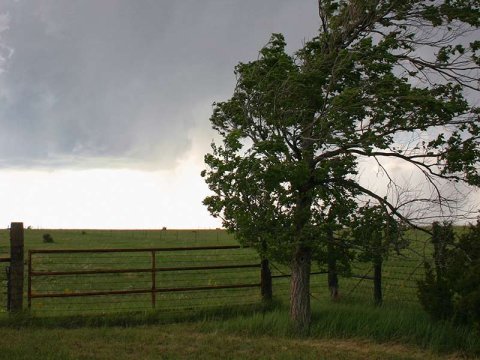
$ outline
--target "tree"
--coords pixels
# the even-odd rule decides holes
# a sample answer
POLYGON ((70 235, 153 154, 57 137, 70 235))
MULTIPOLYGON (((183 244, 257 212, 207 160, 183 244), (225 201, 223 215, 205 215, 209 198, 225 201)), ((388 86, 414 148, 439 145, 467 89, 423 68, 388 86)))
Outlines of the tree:
POLYGON ((429 261, 424 262, 425 270, 425 280, 419 281, 418 284, 419 291, 418 293, 420 302, 424 308, 435 320, 452 318, 453 314, 453 294, 448 279, 449 274, 447 262, 455 242, 455 238, 452 224, 447 222, 442 224, 434 222, 432 226, 432 231, 431 242, 433 246, 433 268, 429 261))
POLYGON ((319 34, 293 55, 286 53, 284 36, 275 33, 254 62, 238 64, 235 69, 237 82, 233 95, 228 101, 215 103, 211 123, 223 139, 222 145, 212 144, 212 152, 204 157, 208 168, 202 173, 213 194, 204 200, 211 214, 222 217, 224 227, 234 232, 241 242, 253 246, 264 256, 290 264, 292 273, 290 315, 299 331, 307 330, 311 319, 309 289, 311 260, 326 242, 325 223, 331 204, 335 203, 344 220, 354 211, 360 198, 372 198, 401 220, 415 226, 383 191, 363 185, 359 174, 360 164, 366 159, 373 159, 394 184, 395 179, 384 165, 389 161, 407 164, 417 169, 431 185, 440 204, 445 200, 437 183, 438 179, 479 185, 479 109, 470 104, 466 92, 479 91, 480 41, 467 41, 480 24, 479 0, 440 0, 435 2, 414 0, 319 0, 320 25, 319 34))
POLYGON ((464 232, 458 236, 455 236, 451 223, 440 224, 434 222, 431 241, 433 245, 433 264, 427 261, 425 262, 426 278, 418 283, 419 289, 418 293, 421 304, 434 320, 451 319, 457 323, 470 325, 480 332, 480 219, 476 225, 472 225, 464 232))

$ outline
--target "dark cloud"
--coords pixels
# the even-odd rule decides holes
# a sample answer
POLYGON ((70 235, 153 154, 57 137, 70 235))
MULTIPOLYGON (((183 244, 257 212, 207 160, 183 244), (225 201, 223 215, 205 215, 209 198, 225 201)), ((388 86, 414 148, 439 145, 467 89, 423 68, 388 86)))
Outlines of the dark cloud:
POLYGON ((255 58, 260 47, 265 44, 272 32, 285 32, 293 50, 314 34, 317 26, 315 1, 265 0, 170 1, 148 0, 115 0, 63 1, 59 0, 19 1, 0 0, 0 31, 9 25, 0 35, 0 114, 0 167, 115 166, 135 166, 170 167, 189 147, 188 132, 202 120, 209 127, 208 119, 198 119, 190 110, 199 104, 227 97, 234 86, 233 67, 238 61, 255 58))

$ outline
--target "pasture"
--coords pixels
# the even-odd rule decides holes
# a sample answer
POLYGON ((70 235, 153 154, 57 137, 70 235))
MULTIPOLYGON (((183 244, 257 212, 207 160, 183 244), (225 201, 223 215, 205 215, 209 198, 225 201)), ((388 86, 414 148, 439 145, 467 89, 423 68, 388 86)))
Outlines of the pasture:
MULTIPOLYGON (((67 249, 73 250, 96 249, 143 249, 158 248, 238 245, 233 236, 221 230, 168 230, 150 231, 146 230, 126 231, 104 230, 25 230, 25 260, 29 250, 40 249, 48 250, 67 249), (44 243, 43 234, 50 234, 54 242, 44 243)), ((151 253, 147 251, 131 253, 59 253, 33 254, 32 266, 36 272, 86 271, 94 270, 149 269, 152 265, 151 253)), ((32 278, 32 291, 37 294, 105 291, 110 290, 117 291, 141 289, 151 287, 152 280, 149 272, 81 274, 58 276, 41 276, 32 278)), ((407 304, 416 302, 416 280, 423 276, 423 253, 428 246, 422 234, 412 233, 411 247, 389 257, 384 265, 383 276, 384 302, 407 304)), ((74 313, 82 314, 152 310, 150 294, 128 294, 101 297, 55 298, 33 299, 31 311, 39 315, 68 315, 74 313)), ((240 288, 211 291, 163 293, 156 297, 155 310, 171 311, 212 307, 259 303, 260 291, 256 288, 240 288)), ((155 286, 164 288, 213 286, 237 284, 254 284, 259 282, 260 270, 255 267, 211 270, 158 272, 155 281, 155 286)), ((254 249, 234 250, 170 251, 155 254, 155 266, 165 268, 182 267, 252 265, 261 263, 254 249)), ((370 277, 372 268, 370 263, 356 263, 352 266, 352 277, 340 278, 340 291, 344 301, 371 304, 373 287, 370 277)), ((289 278, 288 266, 276 263, 270 263, 273 278, 273 296, 282 302, 288 300, 289 278)), ((312 280, 312 301, 328 301, 326 276, 314 262, 312 280)), ((6 230, 0 235, 3 240, 0 252, 7 253, 8 235, 6 230)))
MULTIPOLYGON (((168 349, 182 348, 177 357, 208 355, 200 340, 210 341, 219 352, 221 339, 246 338, 253 352, 241 349, 236 357, 255 358, 252 354, 270 354, 275 345, 289 344, 280 358, 291 358, 300 349, 306 349, 306 358, 320 358, 314 354, 330 354, 336 358, 370 358, 367 354, 378 354, 377 358, 433 358, 442 354, 476 354, 480 348, 480 341, 466 330, 441 323, 432 323, 417 303, 415 281, 423 276, 422 255, 430 250, 424 235, 412 231, 409 248, 388 257, 383 270, 384 305, 377 309, 373 304, 373 283, 368 277, 371 273, 371 264, 355 263, 352 269, 352 277, 340 277, 340 300, 334 303, 329 299, 326 274, 312 275, 312 292, 311 297, 314 319, 310 336, 305 339, 295 339, 290 332, 288 317, 288 266, 270 263, 273 279, 273 305, 267 308, 261 303, 260 287, 214 289, 157 293, 153 303, 151 294, 122 294, 82 297, 33 298, 30 310, 18 317, 10 317, 5 311, 5 272, 1 272, 0 343, 14 345, 11 358, 27 358, 31 348, 25 344, 32 340, 36 347, 44 350, 47 358, 57 358, 50 352, 48 335, 55 339, 57 332, 65 334, 61 358, 77 358, 72 349, 73 337, 86 344, 93 339, 111 338, 115 332, 125 337, 125 345, 141 340, 144 358, 155 358, 153 349, 146 344, 155 332, 168 349), (403 349, 396 352, 377 344, 396 342, 403 349), (178 339, 166 336, 166 332, 178 333, 178 339), (181 346, 182 342, 192 343, 189 349, 181 346), (344 345, 331 346, 335 342, 344 345)), ((88 274, 90 270, 146 269, 152 266, 151 252, 129 253, 114 253, 34 254, 32 261, 35 271, 42 272, 82 271, 87 273, 79 275, 41 276, 32 278, 32 292, 37 294, 134 290, 152 287, 152 278, 150 272, 88 274)), ((140 230, 125 231, 105 230, 27 230, 25 234, 25 250, 42 249, 123 249, 238 245, 233 237, 222 230, 140 230), (42 236, 49 232, 54 242, 45 243, 42 236)), ((238 284, 258 284, 260 277, 259 258, 253 249, 170 251, 157 253, 154 258, 155 266, 165 268, 189 268, 201 266, 252 265, 252 267, 158 272, 153 282, 157 288, 205 287, 238 284)), ((0 255, 8 253, 8 231, 2 230, 0 234, 0 255)), ((102 358, 118 358, 113 347, 106 349, 102 358)), ((316 264, 312 272, 321 274, 322 270, 316 264)))

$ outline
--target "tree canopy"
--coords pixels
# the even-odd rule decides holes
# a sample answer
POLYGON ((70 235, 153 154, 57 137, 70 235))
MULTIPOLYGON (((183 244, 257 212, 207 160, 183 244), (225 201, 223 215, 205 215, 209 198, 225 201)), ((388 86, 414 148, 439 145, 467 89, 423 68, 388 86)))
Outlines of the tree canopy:
POLYGON ((413 224, 406 213, 386 193, 361 184, 360 168, 365 159, 374 159, 394 186, 394 181, 385 164, 393 160, 413 166, 433 187, 439 203, 445 198, 437 184, 438 179, 480 185, 479 163, 480 109, 470 100, 479 94, 480 42, 474 38, 480 24, 480 2, 476 0, 421 1, 417 0, 319 0, 320 27, 318 35, 293 54, 286 53, 284 35, 274 33, 255 61, 238 64, 234 70, 238 80, 230 100, 215 103, 211 123, 223 139, 222 145, 212 144, 212 152, 204 157, 208 168, 202 173, 213 194, 204 201, 212 215, 221 217, 226 228, 235 232, 240 241, 257 248, 261 254, 292 265, 291 315, 294 321, 303 328, 309 323, 310 315, 308 288, 310 263, 317 250, 325 244, 327 218, 333 205, 337 224, 347 223, 354 214, 360 199, 368 199, 379 204, 402 221, 413 224))

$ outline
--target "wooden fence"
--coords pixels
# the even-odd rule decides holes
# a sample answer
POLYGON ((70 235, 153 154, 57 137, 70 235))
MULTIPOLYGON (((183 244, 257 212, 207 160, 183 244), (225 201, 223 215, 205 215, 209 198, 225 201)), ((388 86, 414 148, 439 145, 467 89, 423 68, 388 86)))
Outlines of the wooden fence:
POLYGON ((12 222, 10 228, 10 256, 6 256, 4 255, 0 256, 0 264, 8 263, 9 265, 5 268, 7 277, 7 295, 6 304, 7 311, 14 313, 22 311, 23 307, 24 277, 24 234, 23 223, 19 222, 12 222))

